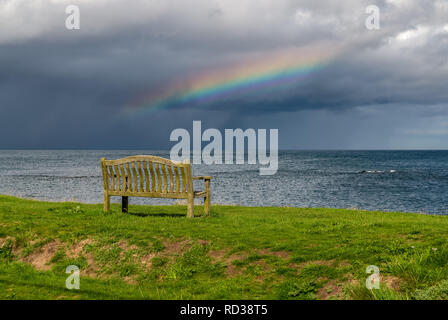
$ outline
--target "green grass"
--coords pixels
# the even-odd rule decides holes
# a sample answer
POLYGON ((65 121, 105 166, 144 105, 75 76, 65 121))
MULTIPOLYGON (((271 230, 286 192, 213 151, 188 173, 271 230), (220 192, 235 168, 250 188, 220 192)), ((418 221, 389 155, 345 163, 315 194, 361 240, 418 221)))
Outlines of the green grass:
POLYGON ((210 217, 200 217, 202 206, 195 207, 197 218, 185 219, 186 206, 130 206, 130 214, 121 214, 119 205, 112 205, 111 213, 103 213, 102 204, 56 203, 27 200, 0 195, 0 299, 444 299, 448 298, 448 217, 405 213, 392 213, 337 209, 273 208, 226 206, 213 206, 210 217), (69 290, 65 288, 67 265, 77 265, 81 271, 81 290, 69 290), (368 290, 364 284, 368 275, 364 272, 369 265, 379 266, 381 277, 381 288, 368 290))

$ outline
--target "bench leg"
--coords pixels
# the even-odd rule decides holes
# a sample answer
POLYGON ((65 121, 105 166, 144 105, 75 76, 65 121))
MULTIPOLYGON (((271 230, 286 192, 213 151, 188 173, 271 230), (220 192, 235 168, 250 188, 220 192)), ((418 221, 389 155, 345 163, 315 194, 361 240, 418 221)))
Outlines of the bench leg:
POLYGON ((204 215, 209 215, 210 211, 210 197, 208 196, 207 195, 204 199, 204 215))
POLYGON ((110 210, 110 196, 106 194, 104 194, 104 212, 109 212, 110 210))
POLYGON ((128 198, 127 196, 123 196, 122 199, 122 213, 128 213, 128 198))
POLYGON ((207 215, 210 213, 210 180, 205 180, 205 188, 206 196, 204 199, 204 214, 207 215))
POLYGON ((187 214, 188 219, 189 218, 193 218, 194 216, 194 196, 193 194, 188 196, 187 214))

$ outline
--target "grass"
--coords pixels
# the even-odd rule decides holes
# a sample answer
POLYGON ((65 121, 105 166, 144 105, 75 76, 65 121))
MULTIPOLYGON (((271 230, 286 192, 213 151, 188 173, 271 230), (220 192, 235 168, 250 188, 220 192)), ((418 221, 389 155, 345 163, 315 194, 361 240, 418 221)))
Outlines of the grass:
MULTIPOLYGON (((112 205, 111 213, 103 213, 102 205, 42 202, 0 195, 0 299, 444 299, 448 298, 448 217, 394 212, 389 213, 339 209, 281 208, 222 206, 213 206, 210 217, 185 218, 186 206, 130 206, 130 214, 121 214, 119 205, 112 205), (81 271, 80 290, 69 290, 65 288, 66 268, 70 265, 77 265, 81 271), (365 285, 368 265, 379 266, 381 277, 381 288, 368 290, 365 285)), ((197 205, 195 214, 200 215, 202 207, 197 205)))

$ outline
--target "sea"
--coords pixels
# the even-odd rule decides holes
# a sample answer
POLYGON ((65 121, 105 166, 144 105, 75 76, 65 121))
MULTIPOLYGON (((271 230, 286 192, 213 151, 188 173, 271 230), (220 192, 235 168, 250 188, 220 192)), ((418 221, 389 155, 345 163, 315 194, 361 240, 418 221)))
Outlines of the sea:
MULTIPOLYGON (((193 175, 212 175, 212 203, 225 205, 330 208, 346 208, 385 211, 397 211, 447 215, 448 211, 448 151, 437 150, 431 151, 280 151, 278 157, 279 167, 276 175, 264 176, 259 174, 259 165, 238 164, 228 165, 193 165, 193 175)), ((103 190, 100 165, 100 158, 116 159, 132 155, 148 154, 169 158, 169 151, 153 150, 0 150, 0 194, 10 195, 26 198, 50 201, 73 201, 85 203, 103 203, 103 190)), ((177 200, 161 199, 129 198, 130 204, 169 204, 177 200)), ((201 189, 201 181, 195 181, 195 189, 201 189)), ((119 198, 112 198, 112 202, 120 202, 119 198)))

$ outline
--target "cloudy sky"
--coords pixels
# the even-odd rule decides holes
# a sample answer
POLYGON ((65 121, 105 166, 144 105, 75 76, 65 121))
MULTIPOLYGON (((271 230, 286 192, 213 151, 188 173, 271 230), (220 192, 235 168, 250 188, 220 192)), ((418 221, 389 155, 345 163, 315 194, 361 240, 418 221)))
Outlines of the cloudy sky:
POLYGON ((279 147, 288 149, 448 149, 448 0, 336 0, 330 1, 302 0, 112 0, 0 0, 0 148, 170 148, 169 134, 175 128, 191 129, 193 120, 202 120, 203 128, 279 128, 279 147), (77 5, 80 10, 80 30, 66 30, 67 5, 77 5), (380 30, 369 30, 365 25, 368 5, 376 5, 380 10, 380 30))

